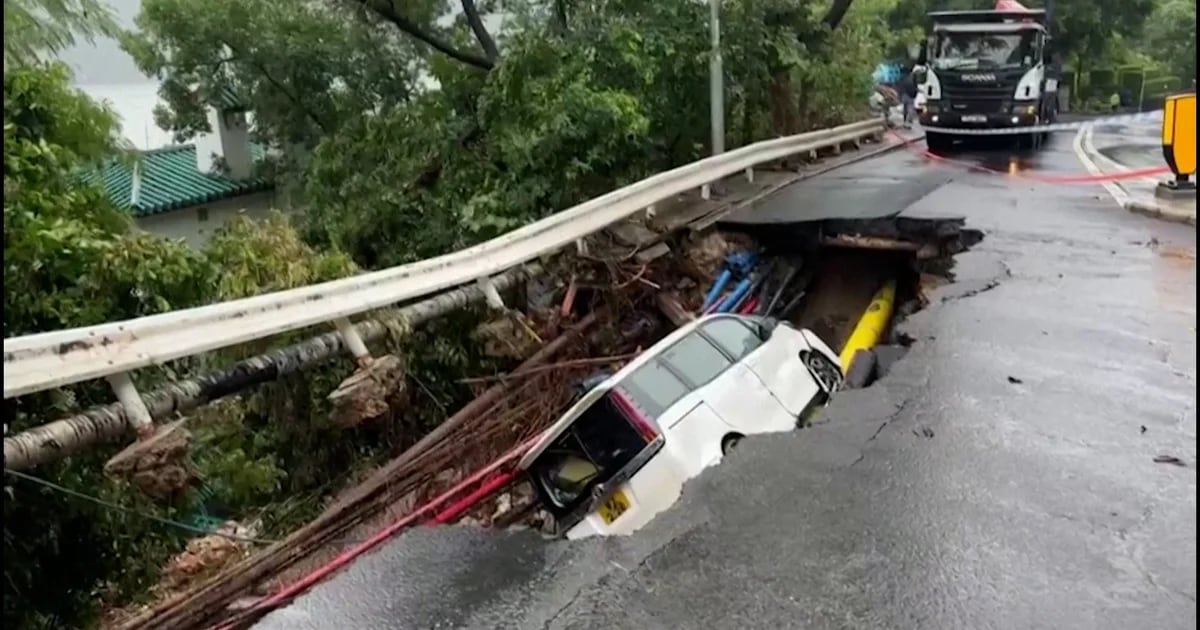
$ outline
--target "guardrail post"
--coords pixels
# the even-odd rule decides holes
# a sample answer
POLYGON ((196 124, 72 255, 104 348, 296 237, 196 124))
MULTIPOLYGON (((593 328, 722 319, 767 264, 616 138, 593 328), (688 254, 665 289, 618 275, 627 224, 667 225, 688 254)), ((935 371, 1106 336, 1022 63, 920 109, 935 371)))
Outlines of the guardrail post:
POLYGON ((353 323, 347 317, 343 317, 335 320, 336 327, 346 347, 354 357, 357 363, 362 367, 369 366, 373 359, 362 338, 353 323))
MULTIPOLYGON (((498 311, 508 311, 501 296, 489 277, 477 278, 477 285, 484 296, 489 307, 498 311)), ((582 238, 576 244, 582 243, 582 238)))
POLYGON ((148 438, 154 434, 153 418, 127 372, 117 374, 108 376, 107 380, 125 410, 125 416, 137 435, 139 440, 148 438))
POLYGON ((704 184, 701 188, 700 195, 703 200, 709 200, 711 197, 711 184, 704 184))
POLYGON ((650 205, 645 208, 645 218, 648 220, 652 219, 657 215, 656 206, 653 204, 650 205))
POLYGON ((575 243, 577 254, 585 256, 588 254, 588 249, 586 241, 583 237, 578 239, 576 239, 575 243))
POLYGON ((754 183, 755 175, 753 167, 749 167, 745 169, 745 177, 749 183, 754 183))

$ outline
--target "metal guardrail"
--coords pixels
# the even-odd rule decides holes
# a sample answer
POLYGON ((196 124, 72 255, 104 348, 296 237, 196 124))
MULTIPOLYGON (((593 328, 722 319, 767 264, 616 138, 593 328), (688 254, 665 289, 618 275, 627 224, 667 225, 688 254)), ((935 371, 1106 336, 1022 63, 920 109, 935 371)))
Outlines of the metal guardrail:
POLYGON ((480 244, 445 255, 358 276, 280 292, 101 325, 28 335, 4 340, 4 399, 107 376, 120 396, 136 395, 124 374, 134 370, 322 323, 337 322, 351 350, 361 344, 348 317, 472 282, 480 282, 489 293, 491 276, 558 250, 612 224, 652 208, 655 204, 743 171, 751 174, 756 165, 863 139, 883 132, 883 121, 874 119, 832 128, 759 142, 658 174, 480 244))

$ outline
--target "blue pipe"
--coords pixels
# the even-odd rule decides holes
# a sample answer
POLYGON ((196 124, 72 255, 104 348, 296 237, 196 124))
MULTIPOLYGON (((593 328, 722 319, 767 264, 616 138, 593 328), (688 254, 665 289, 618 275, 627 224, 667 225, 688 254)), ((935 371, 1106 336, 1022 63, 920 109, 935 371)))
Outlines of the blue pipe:
POLYGON ((722 302, 715 312, 724 313, 730 312, 746 295, 749 291, 752 285, 752 278, 746 278, 741 280, 730 295, 722 302))
POLYGON ((711 288, 706 295, 701 310, 702 313, 707 311, 718 298, 732 276, 732 270, 726 267, 719 274, 711 288))

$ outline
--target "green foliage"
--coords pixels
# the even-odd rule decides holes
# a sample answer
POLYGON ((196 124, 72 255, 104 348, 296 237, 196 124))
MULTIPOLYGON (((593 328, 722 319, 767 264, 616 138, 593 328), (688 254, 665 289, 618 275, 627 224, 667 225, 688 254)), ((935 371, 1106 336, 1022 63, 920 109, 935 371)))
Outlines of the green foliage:
POLYGON ((101 0, 4 0, 4 58, 5 72, 12 68, 37 64, 70 47, 81 37, 91 43, 98 37, 114 36, 120 30, 110 7, 101 0))
POLYGON ((1190 79, 1194 81, 1196 76, 1197 42, 1197 25, 1196 4, 1195 0, 1161 0, 1147 20, 1142 42, 1144 53, 1154 59, 1160 61, 1170 74, 1184 82, 1190 79))
POLYGON ((339 252, 318 251, 303 241, 284 215, 274 210, 267 219, 258 221, 239 217, 225 224, 209 241, 204 253, 213 266, 221 268, 221 275, 217 283, 215 297, 222 301, 240 298, 318 283, 351 275, 358 270, 348 256, 339 252))
POLYGON ((127 34, 122 43, 143 71, 161 80, 160 94, 167 106, 159 111, 159 123, 183 141, 208 130, 205 106, 224 106, 233 101, 255 113, 255 131, 263 143, 273 146, 315 146, 317 139, 367 112, 385 112, 408 98, 422 66, 411 41, 396 38, 389 27, 362 18, 362 10, 343 3, 306 1, 281 3, 268 0, 145 0, 137 20, 138 32, 127 34))
MULTIPOLYGON (((79 170, 114 155, 118 148, 113 114, 69 86, 69 73, 61 66, 25 66, 6 72, 4 128, 5 176, 5 336, 88 325, 308 284, 347 275, 355 270, 347 255, 314 251, 278 214, 266 222, 234 221, 213 238, 205 252, 134 230, 129 217, 78 176, 79 170)), ((147 519, 6 480, 9 499, 5 503, 5 623, 11 627, 80 626, 92 621, 98 601, 126 601, 134 594, 147 592, 167 558, 182 547, 183 537, 147 519)), ((224 412, 196 429, 198 467, 205 496, 238 516, 279 496, 282 488, 299 492, 314 487, 310 479, 285 486, 296 459, 309 458, 319 467, 332 461, 308 454, 324 452, 320 440, 337 442, 331 432, 306 431, 306 423, 275 423, 269 419, 319 416, 320 410, 300 409, 300 416, 277 415, 269 404, 253 400, 216 409, 224 412)), ((36 471, 62 485, 150 514, 184 520, 196 511, 199 497, 194 493, 175 505, 156 505, 100 472, 108 452, 100 451, 36 471)), ((94 383, 5 402, 5 428, 14 432, 57 418, 71 410, 111 401, 111 392, 94 383)), ((319 400, 346 372, 327 369, 270 392, 282 399, 293 399, 302 385, 312 388, 306 400, 319 400)), ((346 440, 338 465, 321 473, 327 478, 353 464, 364 441, 346 440)))
MULTIPOLYGON (((131 232, 129 218, 112 206, 98 189, 79 182, 76 169, 101 159, 114 148, 114 116, 69 86, 69 74, 60 66, 27 66, 6 71, 4 129, 5 336, 84 325, 202 303, 213 278, 212 266, 182 245, 131 232)), ((5 624, 14 627, 75 625, 89 616, 97 588, 107 581, 123 592, 145 590, 158 570, 154 564, 129 563, 128 558, 143 555, 160 559, 176 547, 177 539, 142 519, 102 509, 24 485, 11 486, 5 504, 5 624)), ((54 396, 42 395, 5 401, 5 425, 10 430, 19 430, 50 419, 68 408, 107 400, 102 387, 78 386, 54 396)), ((132 500, 162 514, 172 510, 147 505, 98 473, 102 462, 95 457, 84 457, 39 472, 89 493, 132 500)))

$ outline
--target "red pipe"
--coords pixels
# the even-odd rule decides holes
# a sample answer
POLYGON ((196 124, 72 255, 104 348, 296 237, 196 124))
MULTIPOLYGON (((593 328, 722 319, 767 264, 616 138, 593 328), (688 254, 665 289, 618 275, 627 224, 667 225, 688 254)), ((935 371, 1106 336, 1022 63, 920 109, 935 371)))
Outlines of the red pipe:
MULTIPOLYGON (((267 611, 302 593, 386 540, 396 533, 460 493, 467 487, 478 482, 504 465, 523 454, 542 436, 539 434, 509 451, 487 466, 474 473, 449 490, 429 501, 424 505, 387 526, 366 540, 348 549, 327 563, 255 604, 253 610, 267 611)), ((479 492, 487 487, 491 491, 498 489, 497 479, 507 483, 517 475, 511 471, 487 483, 466 498, 477 501, 484 496, 479 492)), ((436 519, 448 518, 469 508, 470 504, 464 505, 465 499, 454 504, 434 517, 435 522, 445 523, 436 519)), ((225 624, 219 630, 231 630, 233 624, 225 624)))
POLYGON ((491 479, 466 497, 456 502, 434 516, 429 522, 436 524, 448 524, 453 522, 477 503, 489 497, 514 480, 519 474, 514 471, 507 471, 491 479))

